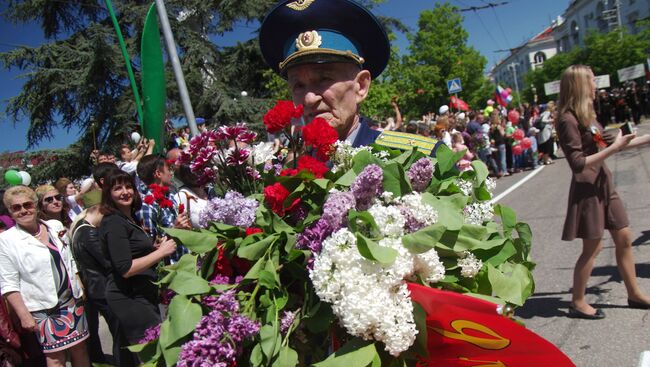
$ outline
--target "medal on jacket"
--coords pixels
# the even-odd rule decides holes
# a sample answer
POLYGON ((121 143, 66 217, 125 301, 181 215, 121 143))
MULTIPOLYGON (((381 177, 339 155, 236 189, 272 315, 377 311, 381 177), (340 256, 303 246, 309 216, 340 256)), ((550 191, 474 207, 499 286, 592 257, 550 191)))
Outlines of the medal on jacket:
POLYGON ((601 133, 599 128, 594 124, 592 123, 590 126, 590 131, 592 134, 593 139, 597 146, 602 149, 607 147, 607 143, 604 140, 601 133))

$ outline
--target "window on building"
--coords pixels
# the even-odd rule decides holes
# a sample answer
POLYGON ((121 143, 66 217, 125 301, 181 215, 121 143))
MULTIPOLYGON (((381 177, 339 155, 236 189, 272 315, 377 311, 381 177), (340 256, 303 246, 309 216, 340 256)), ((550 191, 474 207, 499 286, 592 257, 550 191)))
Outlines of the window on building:
POLYGON ((546 56, 544 52, 540 51, 534 55, 534 63, 536 64, 540 64, 546 61, 546 56))
POLYGON ((572 40, 574 45, 578 45, 580 41, 579 34, 579 27, 576 21, 575 20, 571 22, 571 32, 572 40))

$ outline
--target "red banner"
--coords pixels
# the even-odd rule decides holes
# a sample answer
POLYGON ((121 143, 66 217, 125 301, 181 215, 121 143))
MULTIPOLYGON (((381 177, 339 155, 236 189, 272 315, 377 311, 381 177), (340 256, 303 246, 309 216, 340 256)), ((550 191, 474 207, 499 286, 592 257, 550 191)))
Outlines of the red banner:
POLYGON ((464 101, 454 96, 451 96, 450 106, 459 110, 466 111, 470 110, 468 104, 464 101))
POLYGON ((568 357, 552 344, 524 327, 498 313, 499 305, 472 297, 453 292, 443 291, 414 284, 408 284, 412 299, 423 307, 427 314, 426 318, 429 357, 419 361, 419 367, 439 366, 488 367, 523 366, 531 367, 552 366, 556 367, 575 366, 568 357))

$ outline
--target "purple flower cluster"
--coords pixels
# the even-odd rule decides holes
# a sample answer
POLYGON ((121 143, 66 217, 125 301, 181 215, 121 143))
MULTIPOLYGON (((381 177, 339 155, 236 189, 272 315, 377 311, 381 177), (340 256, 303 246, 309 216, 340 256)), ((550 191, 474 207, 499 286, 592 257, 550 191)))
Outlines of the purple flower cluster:
POLYGON ((323 214, 321 219, 327 222, 332 227, 332 231, 335 231, 341 228, 345 222, 349 210, 355 208, 356 201, 355 196, 352 192, 334 192, 329 196, 324 205, 323 210, 323 214))
POLYGON ((411 209, 405 206, 400 206, 399 208, 401 213, 405 219, 405 224, 404 228, 405 228, 407 233, 413 233, 425 227, 425 224, 417 220, 411 209))
POLYGON ((143 344, 151 342, 159 338, 160 334, 161 323, 157 325, 149 328, 145 330, 143 338, 137 343, 139 344, 143 344))
POLYGON ((358 210, 366 210, 371 206, 372 202, 383 190, 383 173, 381 167, 375 164, 372 164, 365 167, 363 171, 356 178, 351 187, 351 191, 356 201, 356 206, 358 210))
POLYGON ((433 172, 434 166, 430 159, 426 158, 421 158, 413 164, 407 173, 409 179, 414 190, 418 192, 422 192, 426 190, 431 181, 433 177, 433 172))
POLYGON ((234 291, 228 291, 220 295, 216 300, 212 311, 202 317, 195 329, 192 340, 182 346, 177 366, 182 367, 196 367, 211 366, 228 367, 236 363, 236 357, 243 351, 243 341, 259 332, 260 324, 238 313, 239 305, 234 295, 234 291))
POLYGON ((294 322, 297 311, 284 311, 281 317, 280 322, 280 332, 285 335, 293 323, 294 322))
MULTIPOLYGON (((327 238, 334 230, 330 222, 322 218, 321 218, 297 236, 296 245, 296 249, 309 250, 314 254, 320 253, 323 240, 327 238)), ((309 260, 309 267, 311 267, 314 258, 312 256, 309 260)))
POLYGON ((256 200, 245 198, 241 193, 230 191, 222 198, 215 198, 210 201, 204 210, 200 213, 199 224, 204 228, 209 221, 213 221, 244 228, 250 227, 255 219, 256 212, 259 204, 256 200))

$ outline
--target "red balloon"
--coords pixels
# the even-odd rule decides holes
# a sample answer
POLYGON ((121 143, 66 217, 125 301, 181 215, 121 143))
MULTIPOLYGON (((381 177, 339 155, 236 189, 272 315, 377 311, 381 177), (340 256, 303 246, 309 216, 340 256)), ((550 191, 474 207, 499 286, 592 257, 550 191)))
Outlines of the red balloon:
POLYGON ((516 129, 514 133, 513 134, 513 138, 518 141, 522 140, 525 136, 525 134, 523 130, 521 129, 516 129))
POLYGON ((519 145, 512 146, 512 154, 516 156, 521 155, 523 153, 523 149, 520 143, 519 145))
POLYGON ((529 149, 532 145, 532 144, 531 140, 527 137, 521 140, 521 144, 520 144, 524 150, 529 149))
POLYGON ((518 111, 513 109, 514 110, 509 111, 508 116, 509 121, 512 122, 513 125, 517 125, 519 121, 520 115, 518 111))

